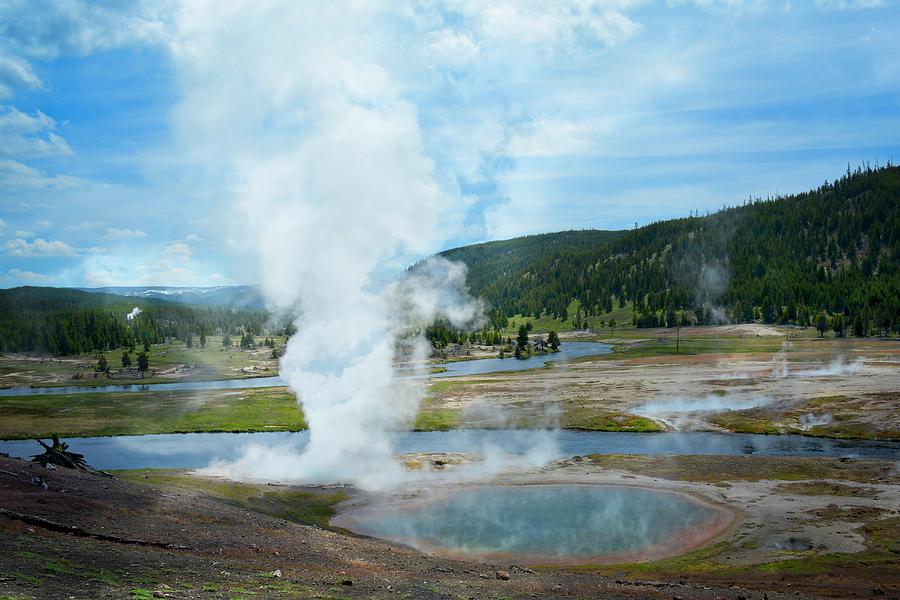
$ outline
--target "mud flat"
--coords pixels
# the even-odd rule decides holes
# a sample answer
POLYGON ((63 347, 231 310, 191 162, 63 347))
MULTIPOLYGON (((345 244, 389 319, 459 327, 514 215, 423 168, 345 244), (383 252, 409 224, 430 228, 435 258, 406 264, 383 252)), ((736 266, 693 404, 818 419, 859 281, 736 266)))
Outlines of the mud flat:
POLYGON ((559 423, 565 428, 614 431, 694 430, 731 431, 750 433, 788 433, 845 438, 900 439, 900 343, 894 340, 794 340, 782 345, 785 349, 759 351, 758 347, 779 348, 781 342, 767 338, 745 340, 702 340, 696 344, 721 345, 724 351, 682 354, 641 355, 641 343, 620 345, 626 351, 519 373, 473 376, 433 385, 427 409, 443 416, 444 421, 460 427, 519 427, 559 423))

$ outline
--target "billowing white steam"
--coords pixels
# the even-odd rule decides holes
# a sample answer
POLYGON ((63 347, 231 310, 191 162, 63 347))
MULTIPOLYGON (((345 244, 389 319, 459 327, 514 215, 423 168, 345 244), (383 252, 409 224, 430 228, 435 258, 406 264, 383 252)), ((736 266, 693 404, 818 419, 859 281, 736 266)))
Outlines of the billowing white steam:
POLYGON ((720 396, 712 394, 697 398, 675 398, 646 403, 631 409, 637 414, 648 416, 679 413, 702 412, 713 412, 733 410, 744 410, 770 404, 772 399, 765 396, 754 396, 742 399, 729 396, 720 396))
POLYGON ((137 317, 143 311, 138 307, 134 307, 126 316, 126 320, 130 321, 137 317))
POLYGON ((860 372, 864 366, 864 358, 857 359, 848 364, 843 356, 839 356, 828 364, 818 368, 797 371, 793 374, 800 377, 819 377, 838 376, 848 374, 854 374, 860 372))
POLYGON ((732 395, 721 396, 710 394, 702 397, 694 398, 677 397, 646 403, 630 409, 632 413, 657 420, 675 429, 684 430, 707 427, 701 416, 706 413, 751 409, 770 404, 775 400, 767 396, 756 395, 745 398, 736 397, 732 395))
MULTIPOLYGON (((258 253, 263 292, 274 307, 296 309, 301 316, 281 363, 281 374, 300 398, 311 437, 301 456, 273 454, 257 449, 229 469, 232 475, 320 482, 353 481, 367 486, 382 485, 400 472, 392 459, 391 431, 408 427, 417 410, 423 382, 407 378, 399 382, 393 369, 398 337, 441 314, 458 324, 477 318, 479 307, 465 295, 465 268, 440 260, 429 261, 398 282, 397 273, 414 257, 431 252, 440 241, 438 230, 456 191, 442 188, 424 149, 415 106, 405 98, 403 86, 396 81, 383 54, 385 45, 372 37, 380 8, 376 4, 212 2, 187 4, 179 16, 177 57, 186 94, 177 114, 199 160, 217 172, 232 172, 232 189, 241 211, 243 231, 258 253)), ((422 359, 422 342, 405 343, 422 359)))
POLYGON ((830 425, 833 421, 833 417, 831 413, 825 413, 818 415, 812 413, 808 413, 799 417, 799 423, 802 430, 805 431, 812 429, 812 427, 830 425))

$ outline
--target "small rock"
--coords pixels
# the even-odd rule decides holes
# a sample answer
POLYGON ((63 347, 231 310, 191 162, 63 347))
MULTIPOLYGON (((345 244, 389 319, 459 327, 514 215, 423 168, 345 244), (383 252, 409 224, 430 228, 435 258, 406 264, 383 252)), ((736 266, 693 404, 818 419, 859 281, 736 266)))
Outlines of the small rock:
POLYGON ((353 586, 353 581, 350 579, 343 579, 341 582, 342 585, 347 586, 353 586))
POLYGON ((507 581, 511 578, 508 572, 503 570, 498 570, 496 573, 496 577, 498 580, 507 581))
POLYGON ((884 592, 881 588, 875 587, 874 589, 873 587, 872 594, 875 595, 882 595, 885 593, 884 592))
POLYGON ((272 572, 271 571, 271 575, 277 578, 281 578, 282 576, 282 571, 279 569, 277 569, 272 572))

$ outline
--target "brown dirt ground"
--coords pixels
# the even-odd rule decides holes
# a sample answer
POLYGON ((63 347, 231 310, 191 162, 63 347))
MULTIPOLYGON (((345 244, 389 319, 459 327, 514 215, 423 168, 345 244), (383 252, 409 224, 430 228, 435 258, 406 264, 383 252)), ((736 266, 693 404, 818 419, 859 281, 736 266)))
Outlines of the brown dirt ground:
MULTIPOLYGON (((876 585, 895 593, 879 581, 896 581, 896 570, 886 572, 863 568, 846 572, 836 581, 829 574, 807 577, 767 576, 736 570, 725 578, 694 573, 673 576, 654 573, 646 578, 567 568, 527 569, 521 566, 446 560, 380 541, 302 525, 235 507, 208 495, 181 488, 162 489, 60 469, 49 471, 19 460, 0 458, 0 507, 80 527, 86 531, 185 547, 159 548, 101 540, 60 533, 0 515, 0 598, 121 598, 125 597, 218 598, 538 598, 561 597, 590 598, 726 598, 865 597, 876 585), (49 487, 45 491, 32 482, 32 477, 42 477, 49 487), (496 573, 500 568, 509 572, 509 581, 498 581, 496 573), (270 575, 280 568, 281 578, 270 575)), ((556 466, 555 476, 564 482, 587 469, 584 463, 566 462, 556 466)), ((621 482, 631 474, 603 469, 607 476, 621 482)))

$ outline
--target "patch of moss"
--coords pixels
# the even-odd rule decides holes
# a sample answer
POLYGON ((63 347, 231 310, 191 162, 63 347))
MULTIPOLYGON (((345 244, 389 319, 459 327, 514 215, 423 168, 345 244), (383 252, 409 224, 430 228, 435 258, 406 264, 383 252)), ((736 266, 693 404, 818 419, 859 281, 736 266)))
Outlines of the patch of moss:
POLYGON ((631 414, 606 411, 590 408, 578 407, 580 408, 568 408, 564 410, 562 418, 562 426, 567 429, 590 431, 599 431, 616 432, 620 431, 643 432, 655 432, 662 431, 662 426, 651 419, 631 414))
POLYGON ((752 414, 744 411, 728 411, 707 416, 707 419, 710 423, 737 433, 770 434, 777 434, 782 431, 769 420, 753 416, 752 414))
POLYGON ((414 431, 446 431, 460 426, 460 411, 453 409, 431 408, 421 410, 417 416, 414 426, 414 431))

